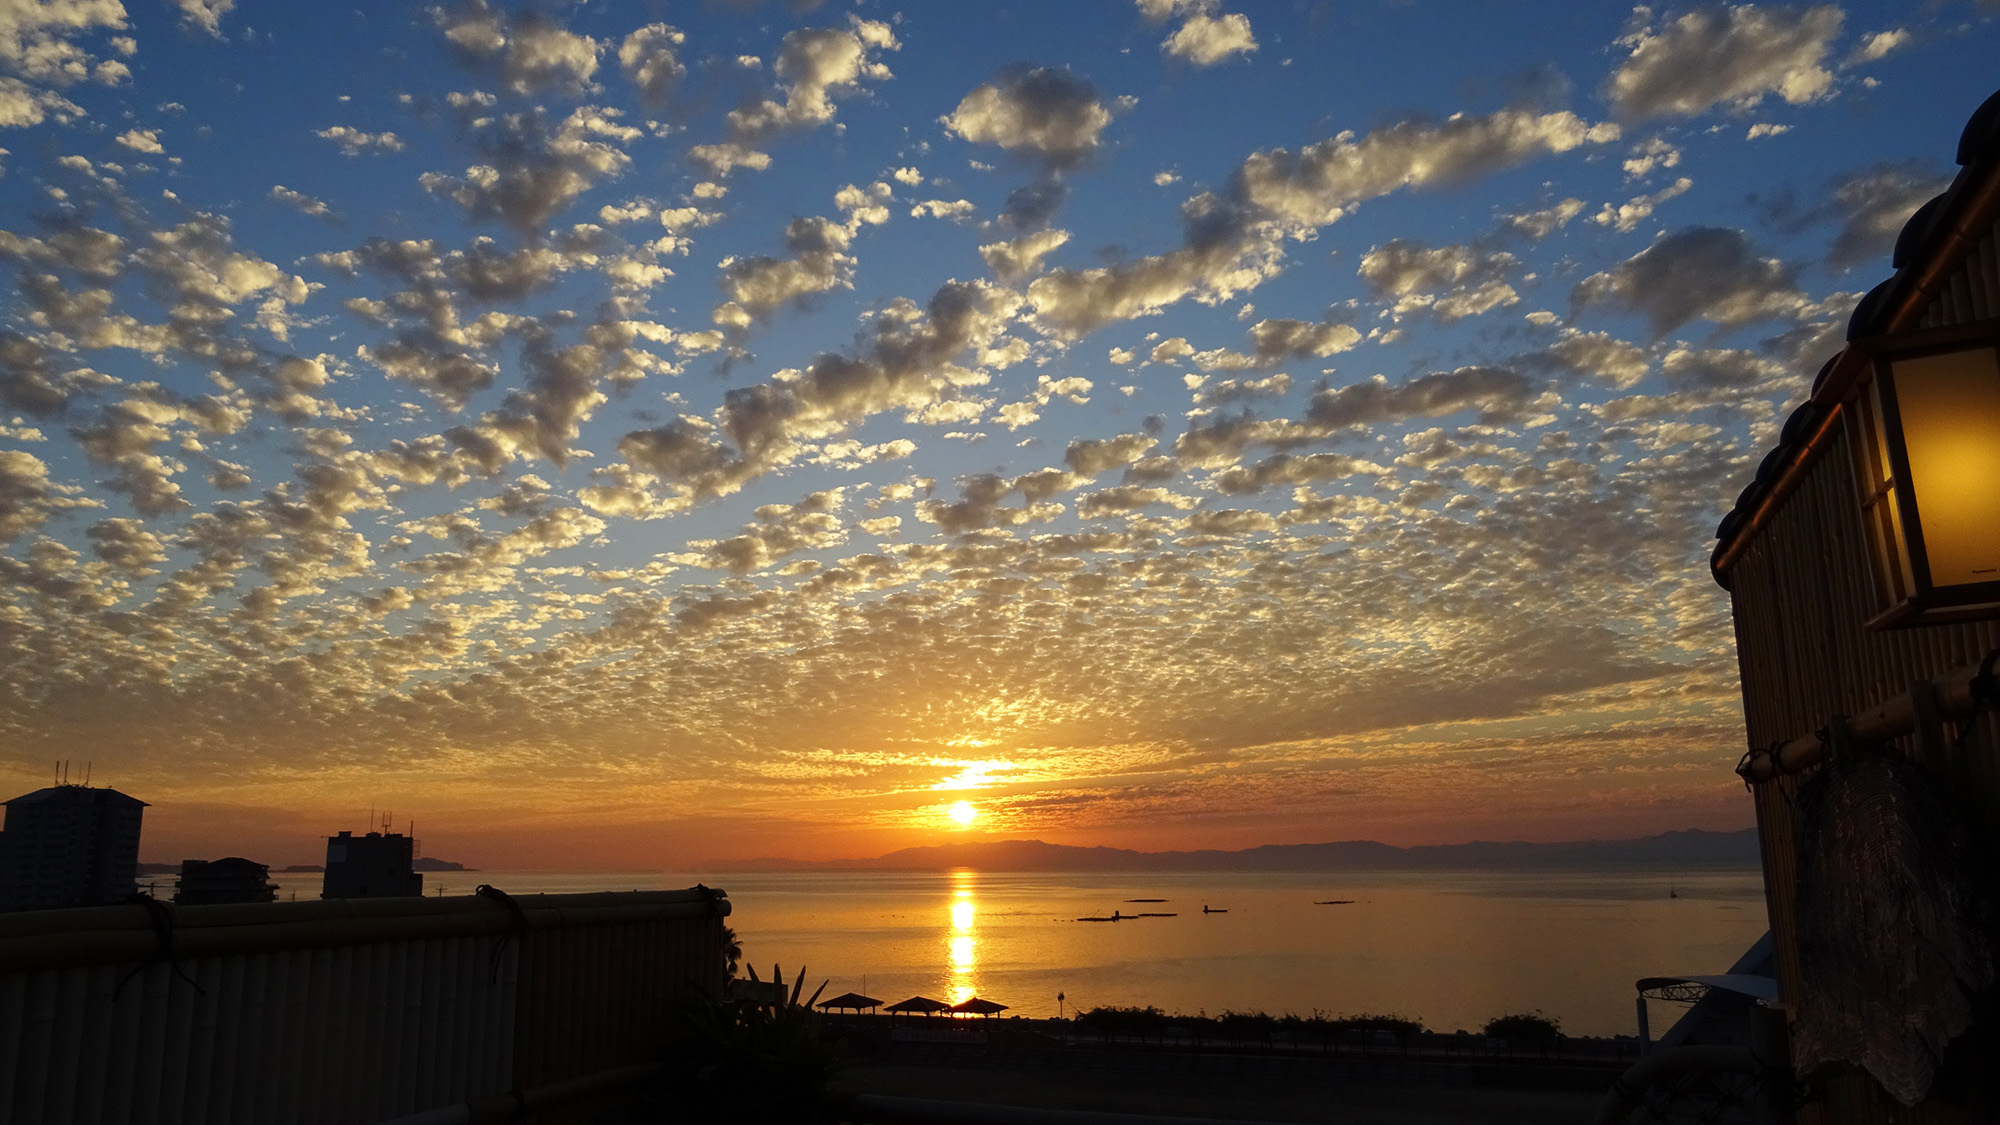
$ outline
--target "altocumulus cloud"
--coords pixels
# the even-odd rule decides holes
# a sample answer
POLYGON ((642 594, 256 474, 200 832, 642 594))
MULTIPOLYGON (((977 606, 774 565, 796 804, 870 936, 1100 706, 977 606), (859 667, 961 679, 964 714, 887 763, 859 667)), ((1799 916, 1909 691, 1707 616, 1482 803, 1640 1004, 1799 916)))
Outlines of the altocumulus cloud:
POLYGON ((81 757, 153 803, 148 827, 202 848, 189 807, 226 771, 245 804, 314 824, 395 787, 437 834, 535 840, 551 807, 655 857, 906 842, 909 812, 976 767, 1006 782, 976 798, 1005 831, 1152 846, 1350 834, 1569 834, 1740 822, 1727 774, 1735 692, 1726 605, 1702 567, 1709 536, 1912 210, 1939 187, 1946 150, 1912 138, 1969 83, 1997 33, 1931 12, 1763 6, 1580 14, 1570 46, 1390 21, 1327 36, 1304 10, 1192 0, 1007 14, 971 5, 856 16, 786 5, 649 10, 465 0, 389 23, 325 19, 302 8, 59 0, 0 15, 0 288, 0 766, 27 788, 50 758, 81 757), (1561 78, 1516 101, 1430 77, 1534 67, 1561 78), (330 86, 309 52, 379 60, 330 86), (1298 77, 1366 75, 1339 99, 1298 77))

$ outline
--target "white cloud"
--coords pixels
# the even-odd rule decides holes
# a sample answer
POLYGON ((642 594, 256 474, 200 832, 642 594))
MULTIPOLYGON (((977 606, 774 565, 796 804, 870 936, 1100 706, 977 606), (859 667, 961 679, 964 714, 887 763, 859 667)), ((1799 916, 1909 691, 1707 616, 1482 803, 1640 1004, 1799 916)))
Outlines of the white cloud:
POLYGON ((967 140, 1031 154, 1056 167, 1065 167, 1094 155, 1113 116, 1111 108, 1100 101, 1092 84, 1065 68, 1039 67, 1012 70, 968 93, 953 112, 940 120, 950 131, 967 140))
POLYGON ((1508 226, 1535 239, 1541 239, 1566 225, 1585 209, 1584 201, 1574 198, 1567 198, 1553 206, 1532 211, 1501 215, 1501 220, 1508 226))
POLYGON ((1909 44, 1913 38, 1906 29, 1894 29, 1868 34, 1842 64, 1849 68, 1880 60, 1892 51, 1909 44))
POLYGON ((970 201, 962 199, 950 201, 934 199, 920 202, 913 206, 909 213, 912 218, 928 217, 950 219, 961 219, 970 217, 977 210, 970 201))
POLYGON ((22 127, 36 125, 50 118, 64 123, 85 115, 81 107, 51 90, 39 90, 16 78, 0 76, 0 127, 22 127))
POLYGON ((770 155, 745 145, 731 142, 692 146, 687 156, 708 175, 725 178, 738 167, 758 172, 767 169, 773 161, 770 155))
MULTIPOLYGON (((1543 352, 1522 361, 1534 363, 1538 369, 1550 369, 1582 375, 1603 381, 1618 389, 1628 389, 1644 378, 1651 368, 1651 362, 1643 349, 1603 332, 1587 332, 1569 329, 1543 352)), ((1544 323, 1554 323, 1557 319, 1551 314, 1544 323)))
MULTIPOLYGON (((1695 116, 1717 105, 1746 110, 1773 94, 1792 104, 1804 104, 1829 95, 1834 78, 1822 63, 1844 20, 1840 8, 1830 5, 1807 9, 1762 8, 1747 4, 1728 8, 1693 10, 1659 27, 1646 26, 1618 41, 1632 52, 1609 78, 1605 93, 1621 116, 1639 119, 1662 116, 1695 116)), ((1640 18, 1651 18, 1649 9, 1640 8, 1640 18)))
POLYGON ((737 167, 762 170, 770 165, 770 156, 756 146, 780 132, 819 127, 834 121, 836 100, 857 93, 865 81, 881 81, 894 77, 888 66, 875 57, 878 52, 899 50, 901 46, 888 23, 850 17, 848 29, 822 28, 794 30, 783 36, 774 70, 782 100, 767 95, 732 110, 726 115, 727 138, 720 144, 699 146, 689 154, 713 176, 724 176, 737 167))
POLYGON ((601 45, 591 37, 574 33, 536 12, 512 14, 495 10, 484 0, 462 0, 454 9, 433 8, 433 19, 449 41, 469 55, 494 67, 502 84, 516 94, 527 95, 555 89, 588 90, 596 73, 601 45))
POLYGON ((333 126, 317 132, 317 136, 334 142, 340 146, 344 155, 357 156, 365 152, 401 151, 406 145, 394 132, 369 133, 347 126, 333 126))
POLYGON ((713 323, 738 331, 785 305, 850 284, 855 259, 848 253, 854 230, 821 217, 796 218, 786 227, 785 238, 789 258, 758 256, 724 259, 720 284, 728 299, 713 312, 713 323))
POLYGON ((1948 187, 1952 178, 1915 162, 1878 164, 1846 172, 1828 184, 1822 201, 1797 215, 1774 214, 1789 230, 1798 231, 1821 220, 1839 222, 1839 228, 1828 250, 1828 264, 1844 270, 1888 254, 1906 222, 1916 209, 1948 187))
POLYGON ((1804 311, 1807 301, 1794 284, 1794 270, 1778 259, 1757 257, 1744 232, 1725 228, 1693 227, 1670 234, 1612 269, 1587 278, 1576 286, 1571 300, 1580 308, 1601 305, 1620 307, 1646 316, 1656 336, 1662 336, 1696 317, 1732 327, 1768 319, 1788 319, 1804 311))
POLYGON ((1158 444, 1158 438, 1148 434, 1130 433, 1107 439, 1081 439, 1071 441, 1066 448, 1063 460, 1070 470, 1085 477, 1091 477, 1132 464, 1144 456, 1158 444))
POLYGON ((1234 55, 1253 53, 1259 48, 1248 18, 1240 13, 1226 13, 1211 15, 1205 11, 1194 11, 1189 14, 1183 24, 1162 42, 1162 49, 1170 55, 1186 59, 1200 66, 1212 66, 1234 55))
POLYGON ((685 33, 663 23, 652 23, 629 33, 617 48, 620 69, 639 91, 643 100, 650 105, 659 105, 686 74, 686 68, 678 59, 676 51, 685 41, 685 33))
POLYGON ((1616 206, 1607 202, 1591 220, 1597 224, 1612 227, 1621 232, 1631 232, 1640 223, 1651 217, 1657 205, 1685 193, 1692 185, 1691 179, 1683 176, 1673 184, 1653 193, 1636 197, 1616 206))
POLYGON ((1663 138, 1655 137, 1632 147, 1629 158, 1623 164, 1623 169, 1628 178, 1640 178, 1656 170, 1676 167, 1681 161, 1682 152, 1663 138))
MULTIPOLYGON (((94 58, 72 38, 99 29, 125 29, 126 13, 121 0, 37 0, 11 3, 0 8, 0 65, 29 83, 60 88, 91 77, 94 58)), ((115 37, 111 45, 122 53, 131 54, 120 46, 133 42, 127 37, 115 37)))
POLYGON ((1371 250, 1362 258, 1358 272, 1378 297, 1394 298, 1390 311, 1398 317, 1429 309, 1442 321, 1448 323, 1518 302, 1518 294, 1505 280, 1518 263, 1513 254, 1466 245, 1431 248, 1418 243, 1394 240, 1371 250))
POLYGON ((456 202, 473 216, 497 216, 523 232, 539 232, 546 220, 603 179, 621 174, 631 161, 621 147, 641 137, 641 130, 621 124, 617 109, 581 105, 553 128, 537 113, 490 118, 476 138, 494 162, 472 165, 459 177, 427 172, 418 178, 424 189, 456 202))
POLYGON ((181 26, 201 31, 213 37, 221 38, 221 19, 234 9, 236 0, 173 0, 182 13, 181 26))
POLYGON ((1238 170, 1228 198, 1202 192, 1182 207, 1186 241, 1181 248, 1110 267, 1054 271, 1031 282, 1027 296, 1039 327, 1052 335, 1073 339, 1109 322, 1156 313, 1169 304, 1191 297, 1211 304, 1226 301, 1274 276, 1282 266, 1284 236, 1301 237, 1342 217, 1355 203, 1404 188, 1468 179, 1516 165, 1536 156, 1616 140, 1620 131, 1612 124, 1589 125, 1573 114, 1505 110, 1483 118, 1454 117, 1439 125, 1403 121, 1359 139, 1346 133, 1293 154, 1281 148, 1252 154, 1238 170))
POLYGON ((164 148, 160 142, 156 131, 133 128, 118 136, 115 140, 119 145, 132 151, 147 154, 164 154, 164 148))
POLYGON ((1240 169, 1244 201, 1289 223, 1308 228, 1334 223, 1354 204, 1398 190, 1470 180, 1538 157, 1617 140, 1621 131, 1613 124, 1590 124, 1568 111, 1544 114, 1509 109, 1483 117, 1455 116, 1440 124, 1410 121, 1374 131, 1359 139, 1345 133, 1292 154, 1281 148, 1255 154, 1240 169))
POLYGON ((696 553, 676 557, 676 561, 743 574, 766 569, 780 560, 800 552, 837 546, 846 541, 846 531, 837 513, 844 501, 843 490, 837 488, 810 494, 795 505, 773 504, 757 508, 758 523, 744 527, 740 533, 726 540, 692 540, 687 544, 696 553))
POLYGON ((268 197, 313 217, 330 219, 335 217, 329 205, 322 200, 315 198, 281 185, 274 185, 268 197))
POLYGON ((1394 386, 1383 377, 1317 393, 1307 409, 1307 420, 1314 425, 1332 430, 1379 422, 1421 417, 1440 417, 1475 409, 1483 422, 1500 422, 1514 419, 1523 412, 1535 392, 1532 384, 1516 371, 1496 367, 1464 367, 1448 372, 1434 372, 1394 386))
POLYGON ((0 449, 0 545, 40 527, 57 512, 71 507, 88 506, 89 502, 77 496, 78 489, 55 482, 50 478, 47 463, 25 451, 0 449))
POLYGON ((1039 272, 1044 258, 1069 240, 1070 234, 1065 230, 1048 229, 1029 234, 1013 240, 980 245, 978 253, 997 277, 1003 281, 1012 282, 1039 272))
POLYGON ((837 208, 848 215, 851 228, 861 224, 876 225, 885 223, 890 219, 889 203, 893 201, 893 191, 886 182, 877 181, 865 189, 849 183, 836 193, 835 202, 837 208))
POLYGON ((1251 346, 1248 354, 1219 349, 1195 353, 1194 363, 1203 370, 1267 369, 1293 360, 1320 359, 1353 349, 1364 339, 1358 330, 1344 323, 1315 323, 1286 318, 1260 320, 1247 331, 1251 346))

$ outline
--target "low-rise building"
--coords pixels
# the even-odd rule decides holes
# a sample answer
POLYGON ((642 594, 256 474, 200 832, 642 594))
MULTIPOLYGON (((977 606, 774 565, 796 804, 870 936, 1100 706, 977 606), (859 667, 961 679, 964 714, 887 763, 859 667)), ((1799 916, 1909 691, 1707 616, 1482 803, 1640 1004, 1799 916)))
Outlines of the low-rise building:
POLYGON ((278 887, 268 877, 269 866, 240 857, 226 857, 212 861, 191 859, 183 861, 173 902, 177 905, 271 902, 276 900, 278 887))

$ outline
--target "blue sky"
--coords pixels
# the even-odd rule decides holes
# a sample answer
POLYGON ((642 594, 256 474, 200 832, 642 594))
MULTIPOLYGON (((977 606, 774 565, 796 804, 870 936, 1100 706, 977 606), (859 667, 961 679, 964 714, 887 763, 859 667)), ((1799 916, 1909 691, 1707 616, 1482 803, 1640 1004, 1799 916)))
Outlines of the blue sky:
POLYGON ((1901 220, 1949 181, 1958 129, 1993 87, 1997 10, 1982 4, 1627 9, 1587 4, 1535 23, 1503 4, 457 4, 389 9, 198 1, 53 0, 0 11, 0 252, 9 298, 0 355, 0 768, 24 791, 66 757, 151 803, 148 850, 295 858, 375 805, 422 821, 431 848, 494 865, 861 852, 975 834, 1165 848, 1366 837, 1409 843, 1498 836, 1548 839, 1747 824, 1728 605, 1704 566, 1713 528, 1887 262, 1901 220))

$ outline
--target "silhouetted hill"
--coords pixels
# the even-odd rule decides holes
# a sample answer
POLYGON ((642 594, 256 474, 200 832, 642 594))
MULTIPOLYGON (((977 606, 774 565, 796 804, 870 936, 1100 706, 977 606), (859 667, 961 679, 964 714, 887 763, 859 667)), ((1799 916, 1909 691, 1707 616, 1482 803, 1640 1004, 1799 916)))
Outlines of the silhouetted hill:
POLYGON ((420 857, 412 860, 412 870, 427 872, 464 872, 477 870, 468 868, 457 862, 443 860, 427 857, 420 857))
POLYGON ((1480 841, 1460 844, 1399 847, 1371 841, 1262 846, 1236 851, 1217 850, 1146 852, 1104 847, 1077 847, 1030 840, 964 843, 902 849, 876 858, 815 861, 766 858, 717 863, 716 868, 730 870, 940 870, 961 867, 1001 871, 1314 871, 1422 869, 1546 869, 1755 867, 1760 859, 1755 829, 1724 832, 1689 829, 1632 839, 1545 843, 1480 841))

